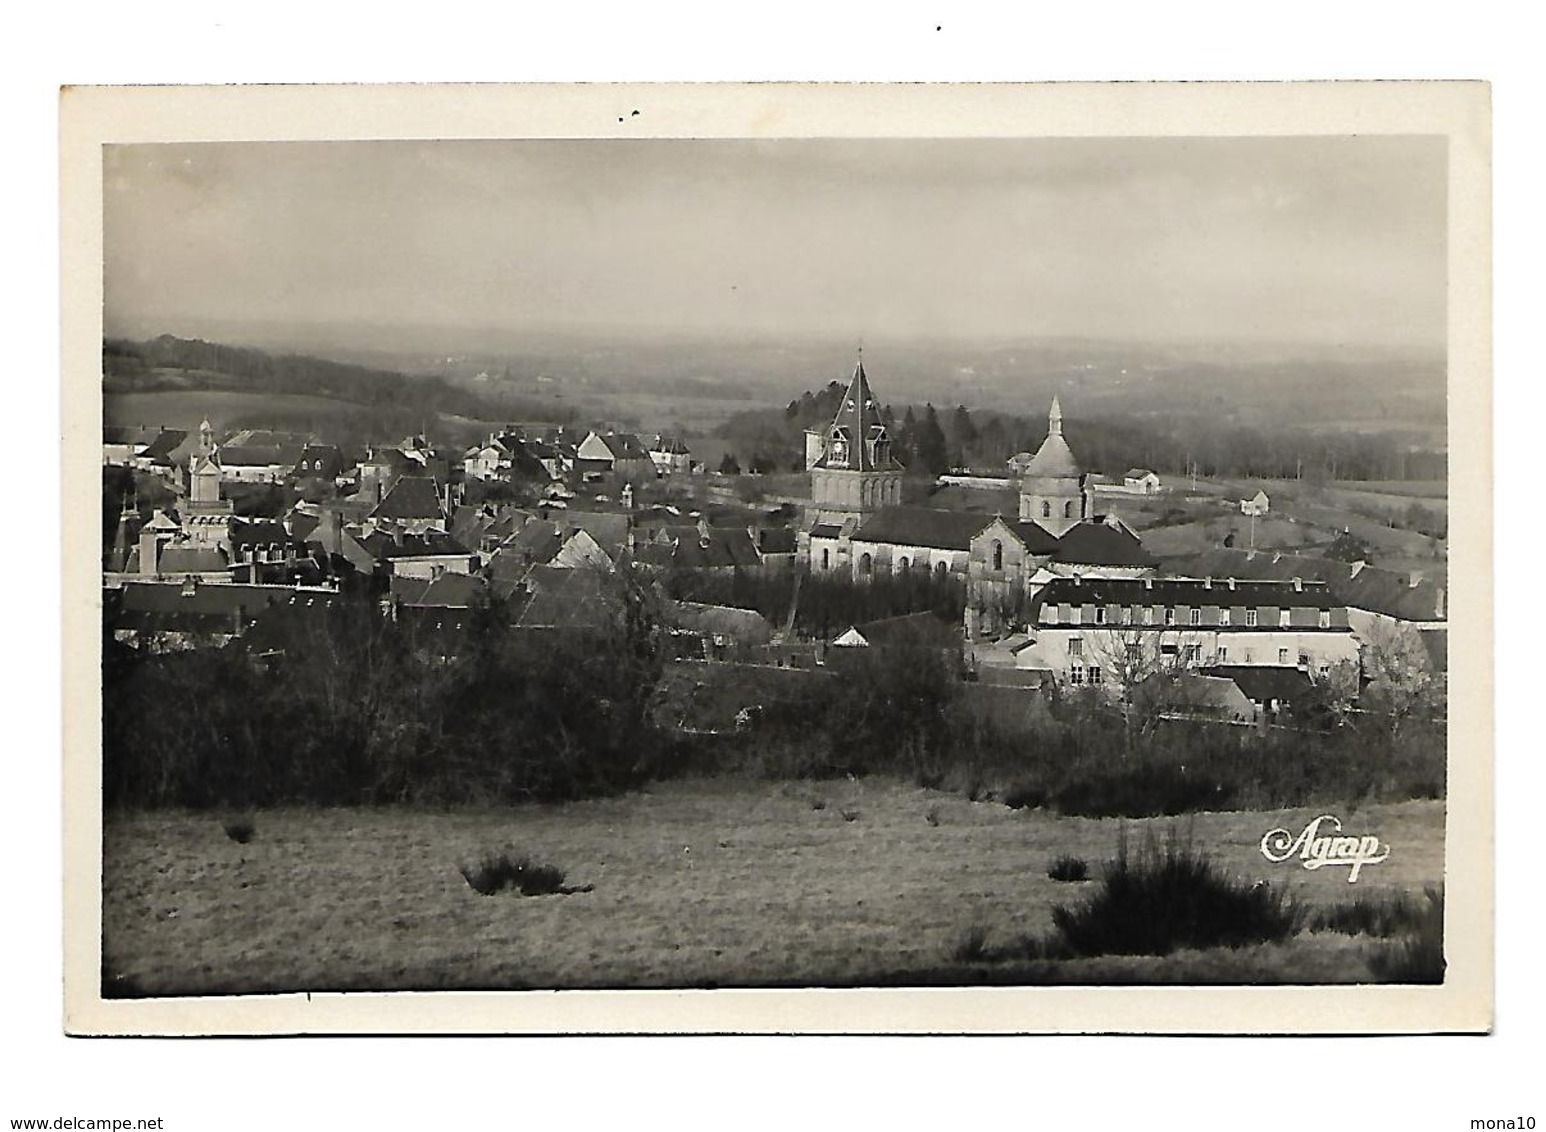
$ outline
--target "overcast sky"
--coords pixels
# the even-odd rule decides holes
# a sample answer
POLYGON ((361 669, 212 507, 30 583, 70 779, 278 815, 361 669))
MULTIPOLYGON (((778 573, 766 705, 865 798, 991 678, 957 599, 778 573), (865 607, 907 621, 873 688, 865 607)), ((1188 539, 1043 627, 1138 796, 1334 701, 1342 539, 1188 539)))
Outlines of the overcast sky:
POLYGON ((1429 346, 1445 340, 1445 142, 1432 138, 1315 138, 1307 139, 348 142, 117 146, 105 150, 106 307, 109 333, 159 333, 210 320, 552 328, 566 325, 882 337, 909 333, 1001 339, 1040 335, 1429 346))

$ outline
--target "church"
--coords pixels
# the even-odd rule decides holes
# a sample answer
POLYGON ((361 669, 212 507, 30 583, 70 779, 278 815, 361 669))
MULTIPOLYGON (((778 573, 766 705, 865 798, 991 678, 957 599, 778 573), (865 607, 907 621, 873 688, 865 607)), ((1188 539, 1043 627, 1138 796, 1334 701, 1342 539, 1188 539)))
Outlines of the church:
POLYGON ((1035 454, 1023 453, 1009 460, 1019 499, 1015 519, 901 504, 903 472, 860 357, 834 421, 823 430, 806 433, 806 462, 811 478, 811 501, 799 538, 799 554, 814 572, 844 572, 860 582, 878 575, 924 571, 960 578, 967 586, 966 630, 969 638, 1012 631, 1039 586, 1058 576, 1139 577, 1152 575, 1155 563, 1133 530, 1115 516, 1095 516, 1093 486, 1064 437, 1061 404, 1055 396, 1049 414, 1047 438, 1035 454))

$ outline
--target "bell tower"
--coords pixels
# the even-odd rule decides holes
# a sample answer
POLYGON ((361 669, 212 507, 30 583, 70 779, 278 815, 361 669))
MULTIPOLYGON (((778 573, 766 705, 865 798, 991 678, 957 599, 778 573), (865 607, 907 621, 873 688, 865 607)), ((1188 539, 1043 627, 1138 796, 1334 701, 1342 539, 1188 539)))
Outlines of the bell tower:
POLYGON ((1048 435, 1021 475, 1019 486, 1019 519, 1035 522, 1054 536, 1059 537, 1090 515, 1090 500, 1085 488, 1082 470, 1063 436, 1063 417, 1059 399, 1055 394, 1050 408, 1048 435))
POLYGON ((903 467, 892 452, 892 442, 862 364, 862 350, 846 392, 832 423, 822 433, 809 436, 808 462, 810 467, 813 506, 824 522, 862 516, 880 508, 900 504, 903 467))

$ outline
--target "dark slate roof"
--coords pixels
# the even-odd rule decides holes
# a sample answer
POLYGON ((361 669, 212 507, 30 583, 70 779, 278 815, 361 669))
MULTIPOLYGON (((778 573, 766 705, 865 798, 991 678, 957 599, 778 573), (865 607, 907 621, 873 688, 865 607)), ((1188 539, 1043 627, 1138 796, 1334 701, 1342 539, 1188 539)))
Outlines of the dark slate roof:
POLYGON ((564 539, 578 530, 585 530, 604 550, 613 551, 624 546, 627 542, 630 524, 628 515, 621 513, 568 510, 554 516, 554 521, 562 532, 564 539))
POLYGON ((162 552, 158 561, 158 572, 169 574, 206 573, 223 571, 229 568, 229 560, 224 548, 212 546, 169 545, 162 552))
POLYGON ((140 454, 140 458, 159 463, 169 464, 171 455, 184 443, 188 434, 185 430, 163 429, 140 454))
POLYGON ((1059 577, 1048 581, 1038 592, 1038 604, 1093 605, 1167 605, 1236 607, 1291 607, 1330 610, 1340 605, 1322 583, 1305 582, 1301 591, 1289 583, 1257 581, 1237 581, 1232 591, 1227 582, 1215 580, 1210 589, 1203 581, 1173 578, 1129 579, 1087 577, 1079 579, 1059 577))
POLYGON ((372 518, 404 520, 431 520, 443 518, 443 512, 435 482, 432 478, 421 476, 401 476, 371 514, 372 518))
POLYGON ((702 634, 716 634, 755 645, 766 644, 771 637, 772 627, 757 611, 719 605, 684 602, 672 602, 665 610, 665 620, 674 627, 702 634))
POLYGON ((1024 545, 1029 553, 1039 555, 1053 555, 1059 547, 1061 541, 1033 520, 1006 521, 1011 529, 1024 545))
POLYGON ((417 557, 457 555, 471 557, 470 552, 450 535, 437 532, 429 532, 423 535, 405 534, 397 536, 378 531, 357 541, 374 559, 383 560, 417 557))
POLYGON ((795 553, 797 546, 796 532, 788 528, 766 528, 758 531, 757 542, 759 551, 764 555, 777 554, 790 554, 795 553))
POLYGON ((1322 558, 1228 548, 1223 548, 1167 560, 1168 571, 1195 577, 1267 579, 1313 579, 1327 583, 1340 604, 1409 621, 1444 621, 1443 587, 1429 578, 1413 586, 1409 574, 1367 566, 1355 569, 1352 564, 1322 558))
POLYGON ((1233 681, 1247 698, 1257 703, 1264 703, 1273 699, 1290 701, 1308 691, 1312 685, 1306 673, 1296 668, 1281 666, 1226 665, 1199 669, 1201 675, 1226 678, 1233 681))
POLYGON ((532 564, 548 564, 557 554, 566 540, 554 522, 539 519, 526 524, 507 539, 499 548, 491 560, 491 566, 495 563, 501 563, 496 572, 518 566, 523 570, 532 564))
POLYGON ((295 459, 287 459, 287 455, 298 455, 298 451, 289 452, 278 446, 245 444, 223 446, 218 451, 219 462, 225 467, 252 466, 260 467, 274 465, 293 466, 295 459))
POLYGON ((589 569, 566 569, 539 566, 532 569, 528 579, 535 592, 515 623, 522 629, 547 628, 604 628, 611 622, 617 610, 617 598, 613 591, 603 584, 604 578, 600 571, 589 569))
POLYGON ((948 648, 960 643, 960 624, 945 622, 933 613, 927 611, 875 620, 854 627, 872 646, 905 647, 929 647, 948 648))
POLYGON ((487 588, 481 579, 465 574, 446 572, 429 584, 427 588, 419 594, 413 604, 426 607, 470 608, 487 592, 487 588))
POLYGON ((1131 479, 1138 479, 1145 478, 1154 474, 1150 469, 1144 468, 1130 468, 1124 473, 1124 478, 1131 479))
POLYGON ((298 604, 302 607, 330 606, 343 599, 334 591, 300 590, 286 586, 221 583, 203 583, 190 588, 181 583, 130 582, 119 588, 104 591, 104 614, 112 628, 157 631, 198 631, 233 632, 239 618, 244 624, 268 609, 298 604))
POLYGON ((957 550, 969 550, 972 538, 991 522, 981 515, 904 506, 894 506, 881 509, 864 521, 853 535, 854 539, 903 546, 917 546, 957 550))
POLYGON ((810 534, 812 538, 839 538, 842 533, 842 524, 818 523, 812 527, 810 534))
POLYGON ((610 450, 618 460, 649 460, 649 454, 646 447, 634 433, 615 433, 602 437, 610 450))
POLYGON ((889 435, 881 418, 881 408, 870 387, 861 360, 856 366, 848 389, 831 425, 826 429, 826 451, 814 466, 858 470, 899 470, 902 466, 892 454, 889 435), (847 441, 848 455, 845 462, 833 461, 833 444, 840 436, 847 441))
POLYGON ((1155 565, 1156 559, 1144 549, 1139 539, 1125 530, 1094 520, 1087 520, 1076 525, 1059 537, 1052 556, 1055 561, 1072 564, 1146 567, 1155 565))
POLYGON ((292 545, 298 550, 304 545, 304 537, 292 535, 282 522, 273 519, 251 518, 232 518, 229 528, 229 541, 233 547, 252 545, 266 546, 271 544, 292 545))
MULTIPOLYGON (((749 531, 742 527, 722 528, 709 528, 706 543, 703 535, 697 527, 664 528, 662 534, 672 540, 670 565, 692 569, 703 569, 756 566, 762 561, 749 531)), ((644 555, 640 558, 654 564, 662 553, 663 543, 644 549, 657 557, 644 555)))
POLYGON ((431 584, 431 579, 419 577, 392 575, 389 584, 389 594, 391 598, 405 605, 421 605, 420 599, 431 584))

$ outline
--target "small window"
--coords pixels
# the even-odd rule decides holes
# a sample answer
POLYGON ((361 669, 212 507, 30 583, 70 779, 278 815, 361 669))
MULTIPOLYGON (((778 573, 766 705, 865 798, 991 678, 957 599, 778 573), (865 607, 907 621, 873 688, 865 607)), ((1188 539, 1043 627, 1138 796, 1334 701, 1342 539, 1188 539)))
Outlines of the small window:
POLYGON ((1220 663, 1225 663, 1228 659, 1228 651, 1227 647, 1222 645, 1218 647, 1217 654, 1217 658, 1220 663))
POLYGON ((1047 501, 1042 501, 1042 518, 1050 518, 1052 513, 1051 503, 1047 501))
POLYGON ((1126 647, 1126 653, 1127 661, 1131 664, 1137 664, 1141 662, 1142 658, 1142 646, 1137 643, 1129 643, 1126 647))
POLYGON ((1258 620, 1258 612, 1255 608, 1246 609, 1245 620, 1246 627, 1253 628, 1257 626, 1258 620))
POLYGON ((1082 650, 1082 638, 1069 638, 1067 647, 1069 657, 1080 657, 1083 655, 1082 650))
POLYGON ((873 561, 872 556, 868 553, 864 553, 859 560, 859 571, 862 576, 868 577, 872 574, 873 568, 873 561))
POLYGON ((1095 608, 1095 623, 1098 625, 1106 624, 1107 618, 1107 608, 1103 605, 1097 605, 1095 608))
POLYGON ((1189 624, 1193 626, 1199 626, 1201 623, 1201 608, 1190 608, 1189 615, 1189 624))
POLYGON ((995 540, 993 544, 993 570, 1000 573, 1003 569, 1003 545, 1001 541, 995 540))
POLYGON ((936 576, 943 578, 947 572, 947 563, 942 560, 935 564, 934 569, 936 576))
POLYGON ((1220 608, 1218 612, 1218 624, 1221 626, 1229 626, 1231 622, 1231 611, 1227 608, 1220 608))
POLYGON ((904 573, 910 570, 911 566, 911 561, 909 557, 904 556, 899 559, 898 566, 899 570, 904 573))
POLYGON ((827 548, 823 548, 822 552, 821 565, 823 570, 828 570, 830 567, 830 550, 827 548))
POLYGON ((1281 628, 1288 628, 1291 626, 1291 610, 1287 608, 1280 609, 1279 624, 1281 628))
POLYGON ((1063 514, 1063 518, 1071 518, 1074 516, 1073 505, 1073 501, 1068 501, 1064 503, 1063 514))
POLYGON ((1311 663, 1310 656, 1306 653, 1300 653, 1298 656, 1298 663, 1299 667, 1309 670, 1311 663))
POLYGON ((1070 620, 1076 624, 1083 624, 1083 618, 1084 610, 1082 605, 1075 605, 1071 607, 1071 613, 1070 620))
POLYGON ((1331 622, 1330 610, 1321 610, 1319 613, 1319 628, 1326 629, 1330 628, 1331 622))
POLYGON ((1172 607, 1166 607, 1164 611, 1164 624, 1167 626, 1173 626, 1175 623, 1175 609, 1172 607))
POLYGON ((1121 609, 1121 623, 1124 625, 1131 625, 1133 620, 1133 607, 1124 605, 1121 609))
POLYGON ((1153 607, 1144 606, 1142 610, 1142 623, 1145 625, 1152 625, 1153 621, 1153 607))
POLYGON ((1288 662, 1289 649, 1285 648, 1278 648, 1278 665, 1286 665, 1288 662))
POLYGON ((1084 669, 1076 665, 1069 669, 1069 680, 1071 685, 1082 685, 1084 681, 1084 669))
POLYGON ((1184 659, 1189 664, 1195 664, 1200 661, 1201 651, 1201 646, 1198 644, 1190 644, 1185 647, 1184 659))
POLYGON ((1094 685, 1100 685, 1102 682, 1102 671, 1100 667, 1096 666, 1089 666, 1088 671, 1089 684, 1094 685))

